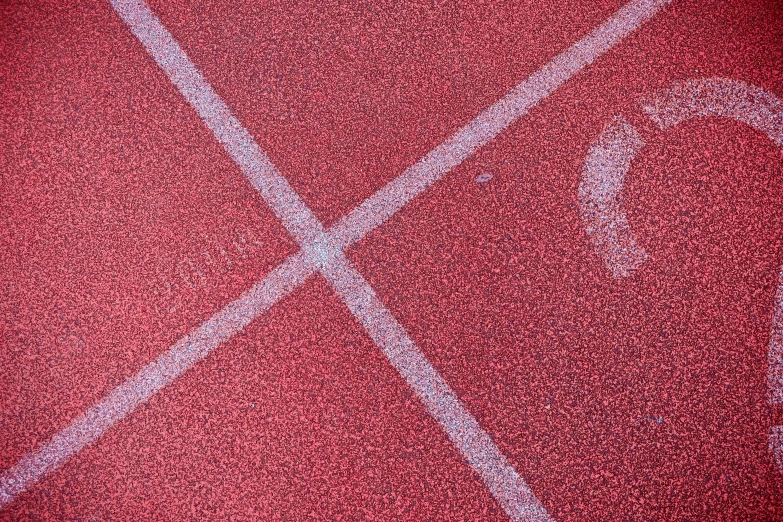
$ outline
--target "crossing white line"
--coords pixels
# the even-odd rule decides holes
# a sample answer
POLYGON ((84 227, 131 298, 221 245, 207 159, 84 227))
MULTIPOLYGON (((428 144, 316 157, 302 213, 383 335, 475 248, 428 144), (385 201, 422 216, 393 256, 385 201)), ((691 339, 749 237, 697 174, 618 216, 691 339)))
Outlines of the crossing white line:
POLYGON ((484 111, 398 177, 390 182, 344 217, 331 230, 339 247, 344 248, 356 242, 385 221, 415 197, 490 141, 571 78, 657 13, 663 7, 669 4, 672 0, 633 0, 620 9, 610 18, 511 90, 507 95, 484 111))
POLYGON ((490 437, 467 410, 452 390, 413 342, 404 329, 380 301, 371 287, 341 252, 321 270, 352 313, 366 329, 374 341, 422 401, 429 412, 444 430, 449 438, 481 478, 492 494, 512 520, 544 522, 552 520, 526 483, 502 454, 490 437))
POLYGON ((363 237, 429 186, 467 158, 548 95, 647 20, 672 0, 633 0, 595 30, 528 78, 498 102, 348 215, 327 235, 322 225, 286 181, 193 64, 143 0, 110 0, 113 7, 194 109, 272 209, 302 249, 228 307, 218 313, 56 435, 47 444, 27 456, 0 477, 0 508, 91 442, 223 342, 242 330, 253 318, 305 280, 315 270, 320 271, 427 407, 512 520, 543 521, 551 519, 523 480, 390 313, 378 299, 373 290, 345 258, 342 249, 363 237))
POLYGON ((321 224, 257 144, 250 133, 240 123, 155 15, 143 0, 108 0, 133 33, 214 135, 253 186, 259 191, 265 201, 298 243, 310 243, 322 228, 321 224))

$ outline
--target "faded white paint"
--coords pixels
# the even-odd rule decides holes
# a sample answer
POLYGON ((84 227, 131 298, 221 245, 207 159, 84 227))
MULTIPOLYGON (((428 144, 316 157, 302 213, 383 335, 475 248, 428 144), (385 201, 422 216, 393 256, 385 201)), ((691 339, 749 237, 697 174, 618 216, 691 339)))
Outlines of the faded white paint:
POLYGON ((242 330, 252 319, 305 280, 315 270, 321 271, 412 388, 513 521, 550 521, 544 508, 494 443, 379 300, 370 287, 343 256, 343 248, 359 240, 495 136, 652 16, 671 0, 632 0, 613 16, 522 83, 339 222, 330 234, 324 234, 323 226, 295 192, 193 64, 143 0, 110 0, 113 7, 192 107, 271 208, 302 249, 236 301, 223 309, 53 437, 50 442, 26 456, 0 476, 0 508, 98 437, 223 342, 242 330))
MULTIPOLYGON (((596 250, 615 277, 625 277, 645 260, 644 251, 638 246, 619 205, 624 178, 632 159, 645 144, 638 132, 620 118, 616 118, 602 133, 586 159, 579 191, 579 197, 587 232, 593 241, 596 250)), ((776 97, 757 86, 726 78, 709 78, 675 82, 670 89, 655 92, 642 100, 642 109, 663 130, 694 118, 709 117, 729 118, 743 123, 765 134, 783 150, 783 103, 776 97)), ((772 315, 768 348, 767 390, 769 403, 775 405, 783 404, 783 269, 781 267, 772 315)), ((770 431, 769 447, 778 468, 783 473, 783 426, 773 426, 770 431)))
POLYGON ((783 426, 779 425, 775 425, 770 427, 769 440, 769 451, 771 454, 776 467, 780 473, 783 473, 783 426))
POLYGON ((618 115, 606 127, 590 149, 584 164, 578 195, 581 216, 585 224, 586 231, 597 253, 615 278, 627 277, 648 258, 643 249, 637 245, 636 239, 628 224, 627 218, 621 203, 625 176, 631 165, 632 160, 645 144, 641 136, 632 125, 618 115))

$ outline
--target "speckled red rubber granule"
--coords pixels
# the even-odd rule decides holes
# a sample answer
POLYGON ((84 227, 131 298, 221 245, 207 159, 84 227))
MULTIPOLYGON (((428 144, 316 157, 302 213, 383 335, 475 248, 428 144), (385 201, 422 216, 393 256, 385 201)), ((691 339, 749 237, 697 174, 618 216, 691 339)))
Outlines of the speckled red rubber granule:
MULTIPOLYGON (((765 402, 766 349, 774 292, 782 260, 783 153, 761 134, 729 121, 692 121, 665 132, 654 127, 638 108, 638 97, 680 79, 720 76, 747 81, 783 98, 783 12, 777 5, 675 2, 351 250, 351 258, 556 520, 783 520, 783 479, 767 453, 767 429, 783 418, 765 402), (627 280, 614 280, 592 250, 578 212, 577 185, 587 149, 613 115, 621 114, 643 133, 647 144, 626 177, 624 209, 650 259, 627 280)), ((79 7, 19 2, 0 7, 1 162, 0 298, 0 469, 5 470, 296 250, 286 233, 191 109, 108 5, 98 1, 79 7)), ((0 520, 86 520, 504 520, 506 515, 367 335, 320 278, 298 290, 0 513, 0 520)), ((502 4, 326 4, 166 3, 155 0, 150 6, 309 206, 327 224, 332 223, 617 9, 622 1, 502 4)))
POLYGON ((502 520, 506 517, 481 483, 359 325, 321 279, 311 280, 236 338, 220 348, 99 441, 14 504, 3 514, 12 518, 36 514, 45 519, 114 519, 187 520, 191 519, 238 520, 417 520, 440 519, 467 520, 502 520))
POLYGON ((253 5, 241 1, 216 3, 210 6, 186 2, 163 2, 154 0, 149 3, 166 26, 313 211, 327 225, 335 222, 496 100, 623 5, 624 1, 591 1, 562 0, 525 5, 517 2, 428 3, 391 1, 366 3, 308 2, 253 5))
POLYGON ((778 274, 783 263, 782 152, 763 134, 729 120, 694 120, 664 132, 656 128, 637 106, 641 94, 670 86, 673 80, 717 76, 737 78, 783 97, 781 8, 736 2, 698 5, 676 3, 570 83, 355 248, 351 256, 379 294, 519 470, 556 520, 779 520, 783 518, 783 476, 775 468, 767 448, 768 426, 781 420, 766 400, 767 343, 778 274), (587 150, 614 114, 621 114, 639 128, 647 143, 627 173, 623 204, 633 231, 651 258, 628 279, 615 280, 591 247, 579 214, 577 188, 587 150), (481 185, 474 180, 484 172, 493 177, 481 185))
POLYGON ((0 241, 2 245, 0 324, 2 335, 0 366, 0 468, 7 469, 218 309, 241 293, 294 250, 286 232, 180 96, 108 5, 100 2, 93 6, 75 7, 4 5, 1 51, 3 100, 0 111, 3 156, 0 241))

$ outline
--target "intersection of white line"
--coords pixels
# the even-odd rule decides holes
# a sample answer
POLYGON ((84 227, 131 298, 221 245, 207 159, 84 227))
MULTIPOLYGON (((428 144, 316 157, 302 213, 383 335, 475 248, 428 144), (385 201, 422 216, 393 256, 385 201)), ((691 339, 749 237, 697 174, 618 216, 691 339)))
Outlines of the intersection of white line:
POLYGON ((238 333, 257 316, 304 281, 314 270, 322 273, 426 407, 512 520, 541 521, 552 520, 541 503, 471 414, 344 255, 343 250, 372 231, 433 183, 448 173, 589 64, 654 15, 672 0, 632 0, 590 33, 555 58, 406 171, 339 221, 328 233, 224 103, 143 0, 110 0, 112 6, 205 123, 302 249, 256 285, 188 335, 53 437, 49 443, 28 455, 0 476, 0 508, 89 444, 222 343, 238 333))
POLYGON ((581 217, 585 223, 586 231, 591 240, 596 251, 615 278, 626 278, 647 259, 647 254, 637 243, 634 233, 629 227, 626 215, 622 208, 621 199, 625 176, 630 167, 632 159, 646 144, 635 128, 621 117, 615 117, 605 128, 590 150, 584 164, 582 177, 579 186, 579 201, 581 217))

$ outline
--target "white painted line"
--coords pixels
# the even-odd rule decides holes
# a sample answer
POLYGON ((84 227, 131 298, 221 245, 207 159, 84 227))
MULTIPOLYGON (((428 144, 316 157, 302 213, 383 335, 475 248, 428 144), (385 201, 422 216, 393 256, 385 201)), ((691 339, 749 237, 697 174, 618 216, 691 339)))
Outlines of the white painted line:
POLYGON ((360 239, 435 181, 457 165, 587 65, 652 16, 672 0, 632 0, 613 17, 534 74, 419 162, 352 212, 335 227, 335 234, 323 234, 323 227, 188 58, 143 0, 109 0, 113 7, 190 104, 303 249, 268 276, 118 388, 53 437, 48 444, 24 457, 0 477, 0 508, 93 441, 219 345, 243 329, 251 320, 304 281, 316 266, 341 293, 353 288, 359 293, 344 296, 349 306, 400 372, 513 520, 549 520, 547 513, 525 483, 431 365, 377 298, 371 288, 345 260, 342 248, 360 239), (390 328, 388 337, 383 337, 384 328, 390 328), (353 275, 341 280, 340 273, 353 275))
POLYGON ((585 161, 579 188, 579 197, 580 213, 588 235, 596 251, 615 278, 627 277, 648 258, 643 249, 637 245, 635 237, 629 226, 621 204, 622 192, 625 176, 630 167, 632 159, 646 144, 634 127, 618 115, 609 123, 591 148, 585 161))
POLYGON ((211 131, 256 190, 260 192, 263 198, 298 243, 309 243, 322 228, 320 223, 260 148, 250 134, 232 114, 227 106, 206 80, 143 0, 109 0, 115 10, 211 131))
POLYGON ((724 78, 708 78, 675 83, 669 90, 656 92, 643 101, 643 109, 654 122, 662 129, 667 129, 681 122, 698 117, 725 117, 744 123, 766 134, 778 147, 783 148, 783 105, 778 98, 758 87, 736 80, 724 78))
POLYGON ((575 75, 653 16, 672 0, 633 0, 620 9, 609 19, 515 87, 503 98, 484 111, 440 145, 349 213, 331 229, 339 247, 344 248, 356 242, 381 224, 419 194, 482 147, 575 75))
POLYGON ((332 260, 320 270, 354 315, 364 327, 392 364, 420 398, 429 412, 444 430, 449 438, 480 477, 511 519, 517 521, 543 522, 552 520, 526 483, 502 454, 490 437, 467 410, 452 390, 409 337, 407 333, 380 301, 371 287, 339 250, 332 260))
POLYGON ((206 356, 218 346, 240 332, 258 315, 267 310, 277 301, 289 293, 313 273, 301 253, 290 257, 262 280, 176 343, 171 348, 115 389, 107 396, 58 433, 46 444, 22 458, 18 463, 0 476, 0 508, 6 505, 48 473, 60 467, 67 459, 98 439, 101 435, 206 356))

